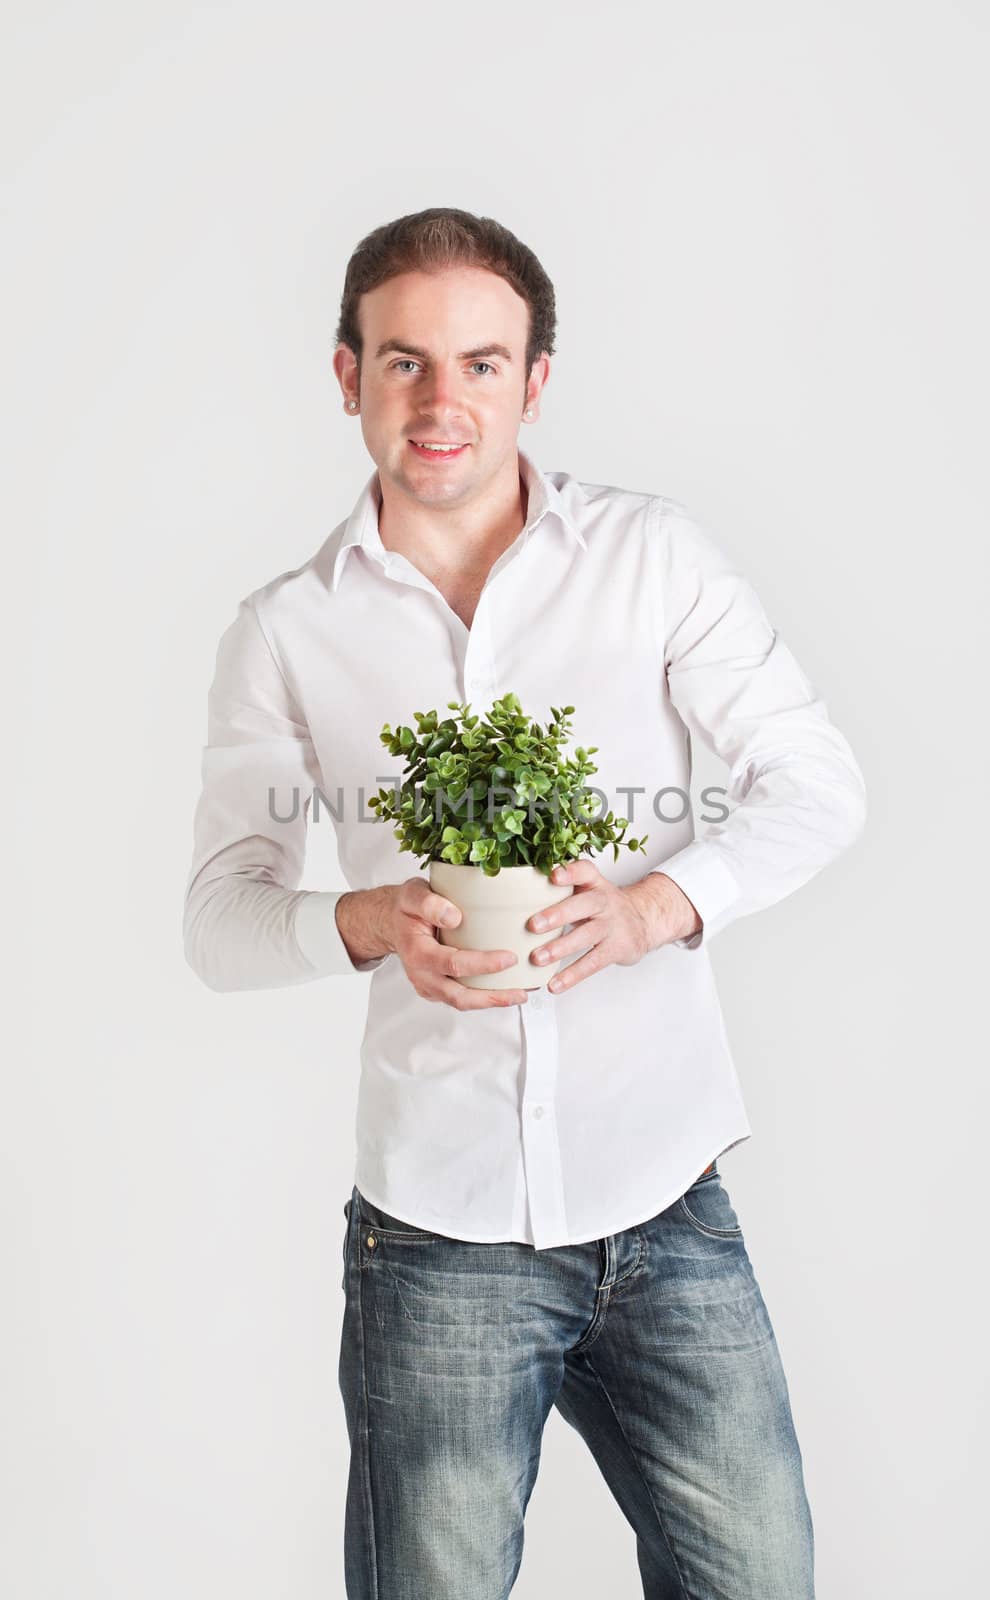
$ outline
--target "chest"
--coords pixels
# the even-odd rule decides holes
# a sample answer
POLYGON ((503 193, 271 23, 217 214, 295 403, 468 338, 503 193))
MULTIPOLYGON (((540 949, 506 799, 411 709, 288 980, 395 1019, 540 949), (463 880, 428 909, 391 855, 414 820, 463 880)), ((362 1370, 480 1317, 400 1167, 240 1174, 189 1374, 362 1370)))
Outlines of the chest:
POLYGON ((415 726, 416 713, 436 709, 442 717, 451 701, 467 701, 480 714, 508 690, 518 694, 529 716, 546 725, 552 706, 575 705, 573 744, 596 744, 597 781, 615 810, 624 802, 611 792, 616 784, 645 784, 642 765, 676 767, 656 725, 664 703, 662 636, 644 545, 633 532, 620 543, 590 540, 588 550, 574 551, 560 529, 556 545, 549 527, 493 576, 490 569, 430 570, 427 585, 387 575, 373 562, 352 561, 337 592, 314 591, 313 605, 268 622, 273 642, 312 739, 319 768, 334 792, 342 785, 347 798, 341 834, 348 848, 373 844, 378 835, 371 814, 360 814, 367 797, 402 770, 402 761, 381 749, 383 724, 415 726))
POLYGON ((449 569, 420 569, 467 629, 471 629, 480 598, 490 572, 491 562, 478 562, 472 567, 449 569))
POLYGON ((486 574, 459 576, 446 579, 442 577, 433 579, 434 585, 452 610, 470 631, 480 596, 485 584, 486 574))

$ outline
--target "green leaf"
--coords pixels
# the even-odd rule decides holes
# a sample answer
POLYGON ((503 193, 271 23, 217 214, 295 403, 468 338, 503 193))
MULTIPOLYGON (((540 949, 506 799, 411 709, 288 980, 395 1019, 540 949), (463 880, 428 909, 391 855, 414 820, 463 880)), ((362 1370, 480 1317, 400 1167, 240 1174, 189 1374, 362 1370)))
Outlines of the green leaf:
POLYGON ((470 704, 451 700, 446 708, 457 715, 444 719, 436 709, 411 713, 420 735, 405 725, 382 724, 381 741, 393 756, 404 757, 405 771, 395 785, 373 797, 369 807, 378 822, 391 822, 399 846, 425 860, 469 860, 491 876, 504 866, 532 865, 545 872, 555 862, 612 844, 616 859, 619 842, 644 854, 645 839, 624 839, 629 820, 596 816, 601 797, 590 794, 584 779, 596 770, 591 758, 600 747, 580 744, 573 758, 563 748, 574 706, 550 707, 555 721, 545 726, 525 713, 517 695, 510 691, 495 700, 485 716, 470 715, 470 704))

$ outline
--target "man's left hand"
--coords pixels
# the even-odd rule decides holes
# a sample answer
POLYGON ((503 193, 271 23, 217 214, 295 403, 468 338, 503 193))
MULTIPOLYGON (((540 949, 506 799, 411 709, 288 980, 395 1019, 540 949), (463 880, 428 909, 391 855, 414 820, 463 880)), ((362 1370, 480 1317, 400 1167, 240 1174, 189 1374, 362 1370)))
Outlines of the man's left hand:
POLYGON ((672 880, 661 873, 652 873, 636 883, 621 888, 605 878, 592 861, 582 858, 554 868, 549 881, 556 885, 573 883, 574 894, 531 917, 527 927, 533 931, 548 931, 571 923, 573 931, 556 937, 533 952, 530 959, 540 966, 540 957, 554 962, 584 950, 588 953, 556 975, 547 988, 556 993, 567 990, 610 964, 633 965, 651 950, 699 931, 703 924, 693 904, 672 880))

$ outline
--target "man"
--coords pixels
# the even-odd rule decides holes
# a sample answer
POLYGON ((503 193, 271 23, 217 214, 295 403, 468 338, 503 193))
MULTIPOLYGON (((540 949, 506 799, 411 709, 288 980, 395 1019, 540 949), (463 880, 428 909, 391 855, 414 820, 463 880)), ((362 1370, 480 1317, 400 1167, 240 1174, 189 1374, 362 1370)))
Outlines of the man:
POLYGON ((793 892, 858 837, 865 818, 864 783, 853 754, 741 572, 678 501, 542 472, 517 443, 519 426, 537 421, 554 347, 554 290, 533 252, 493 220, 439 207, 382 226, 361 242, 347 267, 334 365, 347 413, 359 419, 375 471, 348 517, 309 561, 246 596, 219 646, 185 914, 186 958, 211 988, 234 991, 373 972, 358 1086, 357 1166, 343 1243, 345 1306, 339 1372, 351 1449, 345 1528, 345 1578, 351 1600, 495 1600, 511 1591, 521 1559, 524 1519, 551 1405, 584 1437, 635 1534, 644 1594, 657 1600, 802 1600, 813 1595, 813 1528, 779 1349, 716 1158, 751 1135, 725 1034, 707 949, 720 928, 793 892), (511 952, 458 950, 440 943, 439 927, 460 917, 365 807, 366 797, 403 770, 382 753, 380 730, 456 700, 482 711, 511 689, 529 716, 549 721, 551 705, 573 705, 576 734, 597 746, 597 785, 647 836, 646 855, 571 862, 555 878, 575 891, 544 916, 546 953, 564 963, 550 986, 484 990, 457 981, 512 964, 511 952), (308 817, 331 806, 347 891, 300 891, 308 817), (695 838, 689 799, 692 734, 728 762, 730 800, 695 838))

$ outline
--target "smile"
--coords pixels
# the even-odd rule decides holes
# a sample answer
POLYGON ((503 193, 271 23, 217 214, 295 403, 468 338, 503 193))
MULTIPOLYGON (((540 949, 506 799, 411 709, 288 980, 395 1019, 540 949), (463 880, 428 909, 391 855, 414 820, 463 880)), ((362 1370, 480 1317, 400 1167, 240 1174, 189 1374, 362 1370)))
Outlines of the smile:
POLYGON ((422 444, 410 438, 409 443, 416 454, 422 459, 427 459, 437 462, 445 461, 461 455, 470 446, 466 444, 456 445, 422 444))

